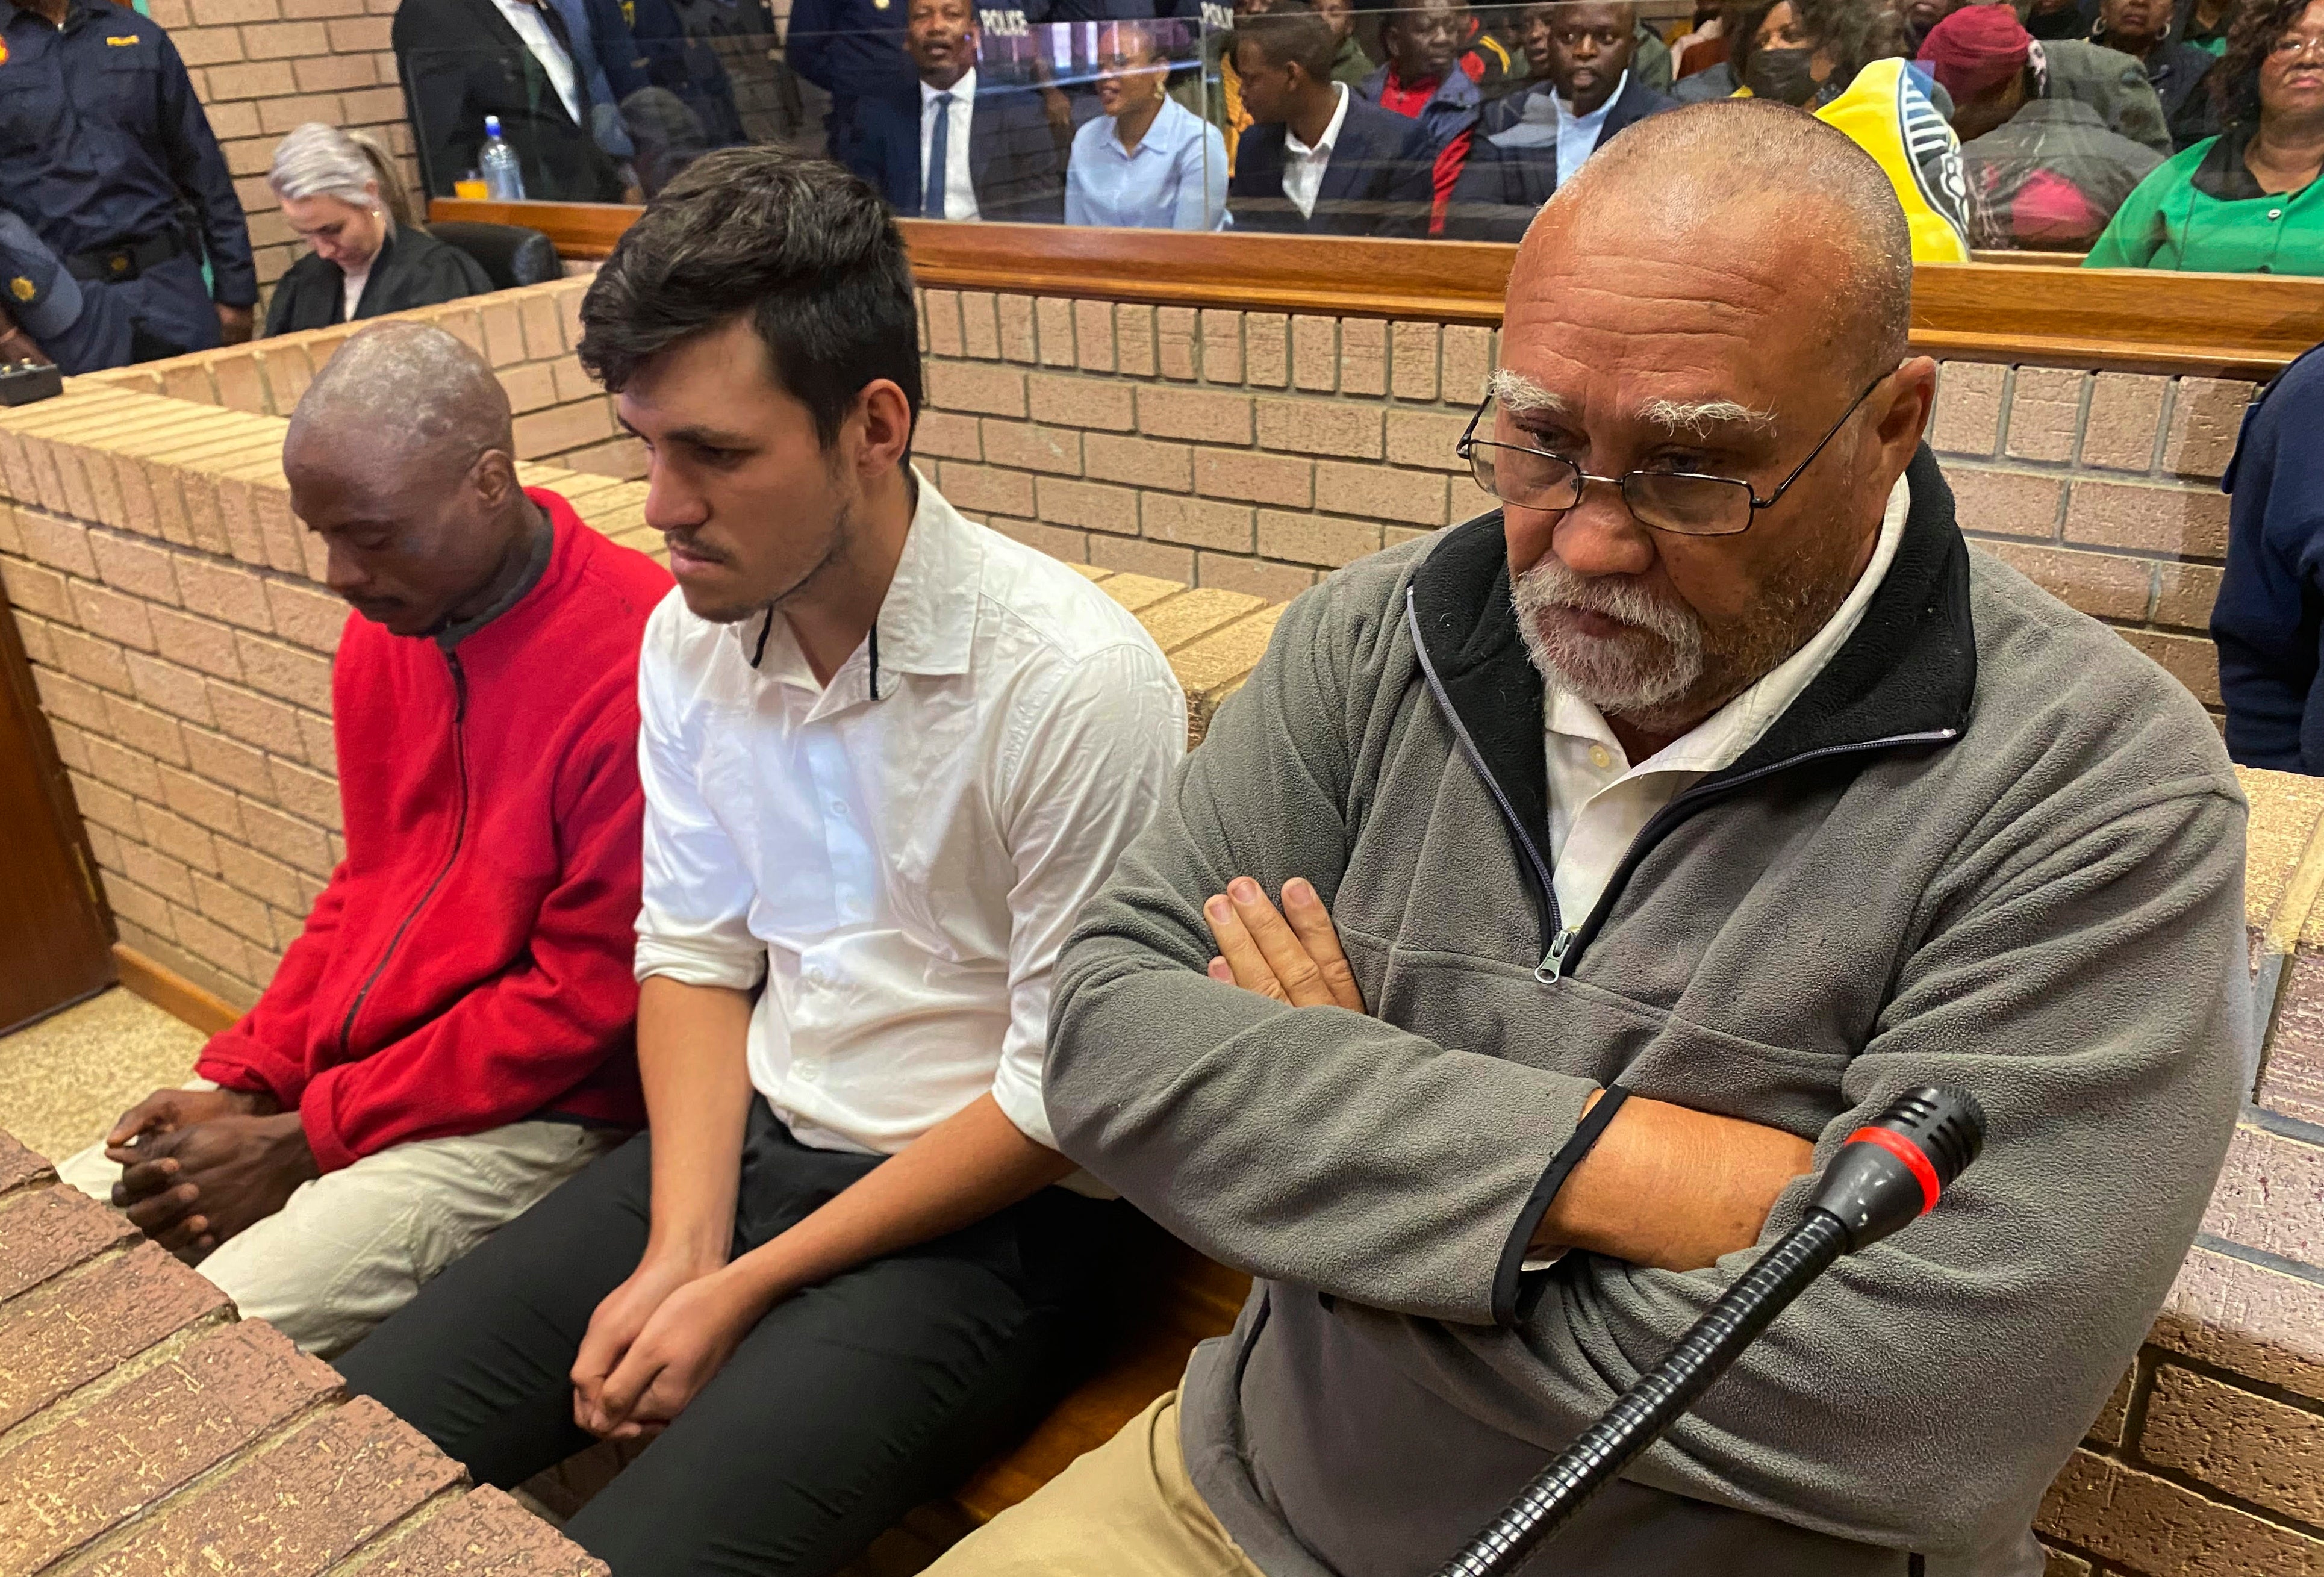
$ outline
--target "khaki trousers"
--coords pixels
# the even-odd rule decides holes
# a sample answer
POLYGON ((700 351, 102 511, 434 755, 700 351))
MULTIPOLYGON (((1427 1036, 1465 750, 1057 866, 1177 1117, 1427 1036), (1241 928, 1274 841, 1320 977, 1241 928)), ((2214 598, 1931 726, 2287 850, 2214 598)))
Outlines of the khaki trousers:
POLYGON ((1158 1399, 1105 1443, 1081 1457, 1038 1491, 956 1545, 929 1569, 925 1577, 1265 1577, 1220 1525, 1191 1481, 1184 1462, 1178 1434, 1177 1392, 1158 1399))
MULTIPOLYGON (((202 1259, 198 1269, 229 1296, 244 1316, 272 1323, 306 1351, 328 1359, 352 1345, 409 1301, 425 1283, 624 1137, 614 1130, 535 1120, 466 1136, 396 1145, 300 1185, 278 1213, 254 1224, 202 1259)), ((107 1204, 123 1168, 106 1158, 101 1142, 58 1164, 61 1181, 107 1204)))

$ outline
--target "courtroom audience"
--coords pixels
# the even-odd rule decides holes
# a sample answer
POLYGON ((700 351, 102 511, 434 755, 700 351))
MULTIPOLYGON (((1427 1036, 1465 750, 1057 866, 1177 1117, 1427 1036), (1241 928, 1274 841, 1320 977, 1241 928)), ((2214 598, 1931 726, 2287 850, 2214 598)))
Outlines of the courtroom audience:
POLYGON ((1517 242, 1543 202, 1603 143, 1636 121, 1676 106, 1676 101, 1644 85, 1632 75, 1636 6, 1609 0, 1558 0, 1528 8, 1526 16, 1529 55, 1536 37, 1544 40, 1545 81, 1522 97, 1488 106, 1468 161, 1455 185, 1443 232, 1449 238, 1517 242))
MULTIPOLYGON (((1230 172, 1235 168, 1241 134, 1253 124, 1253 116, 1242 96, 1242 79, 1233 56, 1234 32, 1231 27, 1208 29, 1204 42, 1203 72, 1206 116, 1222 136, 1230 172)), ((1233 0, 1231 14, 1237 23, 1268 11, 1271 0, 1233 0)))
POLYGON ((2219 130, 2214 95, 2202 91, 2203 79, 2218 64, 2208 51, 2172 38, 2173 17, 2171 0, 2101 0, 2098 18, 2089 35, 2089 41, 2137 59, 2162 103, 2175 150, 2181 150, 2219 130))
POLYGON ((2255 768, 2324 776, 2324 633, 2315 612, 2324 602, 2324 355, 2310 349, 2272 382, 2246 418, 2237 450, 2222 483, 2231 496, 2227 565, 2209 626, 2218 649, 2227 747, 2235 761, 2255 768))
POLYGON ((1691 27, 1668 42, 1674 60, 1674 84, 1727 60, 1728 45, 1721 6, 1713 0, 1697 0, 1691 27))
POLYGON ((1277 9, 1244 19, 1233 32, 1231 52, 1254 124, 1243 137, 1229 189, 1229 208, 1236 229, 1359 235, 1419 235, 1425 231, 1431 199, 1432 149, 1417 124, 1369 104, 1329 75, 1338 42, 1328 23, 1296 0, 1277 0, 1277 9))
POLYGON ((643 1117, 632 1047, 638 991, 631 970, 641 890, 638 656, 650 613, 672 585, 661 565, 594 531, 559 494, 519 484, 508 396, 482 356, 442 328, 407 321, 373 326, 340 346, 301 396, 281 443, 291 509, 326 558, 326 583, 352 606, 332 662, 332 725, 346 850, 254 1007, 201 1048, 198 1088, 157 1090, 120 1119, 106 1145, 60 1165, 63 1180, 119 1204, 149 1237, 197 1265, 249 1318, 268 1320, 305 1350, 328 1356, 356 1342, 444 1269, 619 1142, 643 1117))
POLYGON ((2156 170, 2130 195, 2083 262, 2087 267, 2140 267, 2218 272, 2324 275, 2324 0, 2246 0, 2232 27, 2227 48, 2212 78, 2224 132, 2181 151, 2156 170))
POLYGON ((1336 41, 1332 74, 1333 79, 1353 88, 1362 82, 1375 68, 1375 62, 1365 52, 1356 34, 1353 0, 1315 0, 1312 9, 1330 25, 1336 41))
POLYGON ((1732 65, 1750 95, 1804 108, 1847 134, 1886 172, 1910 227, 1915 262, 1968 262, 1968 218, 1958 140, 1945 118, 1951 102, 1921 69, 1904 60, 1904 26, 1894 10, 1869 0, 1756 0, 1736 11, 1732 65))
POLYGON ((2200 47, 2217 59, 2224 54, 2227 35, 2237 8, 2237 0, 2180 0, 2174 11, 2174 36, 2181 42, 2200 47))
POLYGON ((1377 1577, 1508 1567, 1451 1559, 1803 1218, 1810 1173, 1895 1098, 1924 1085, 1977 1089, 1993 1132, 1960 1197, 1821 1281, 1595 1499, 1577 1496, 1527 1572, 1609 1577, 1893 1577, 2040 1572, 2043 1495, 2144 1339, 2200 1226, 2247 1087, 2243 870, 2246 812, 2230 762, 2196 697, 2114 633, 1970 544, 1997 505, 1953 487, 1923 439, 1938 369, 1911 349, 1912 243, 1887 176, 1837 128, 1778 106, 1742 102, 1682 109, 1632 127, 1558 191, 1514 255, 1489 392, 1462 439, 1475 518, 1347 567, 1295 601, 1061 957, 1043 1095, 1064 1150, 1199 1250, 1256 1277, 1234 1333, 1196 1347, 1176 1391, 939 1559, 929 1577, 1377 1577))
POLYGON ((1380 37, 1387 60, 1354 90, 1365 100, 1420 124, 1432 151, 1432 209, 1429 233, 1441 234, 1447 205, 1471 146, 1482 101, 1480 90, 1459 62, 1471 21, 1465 0, 1418 0, 1391 12, 1381 24, 1380 37))
POLYGON ((901 111, 885 97, 860 99, 854 155, 859 171, 877 172, 876 186, 899 216, 960 220, 1056 222, 1063 217, 1064 175, 1049 123, 1037 97, 1022 91, 983 91, 977 69, 981 28, 970 0, 910 0, 904 44, 918 78, 917 115, 901 111))
POLYGON ((2037 40, 2045 64, 2046 93, 2052 98, 2078 100, 2092 108, 2109 130, 2167 158, 2174 149, 2163 106, 2140 60, 2119 51, 2082 39, 2037 40))
POLYGON ((549 0, 398 0, 391 25, 391 42, 400 70, 428 191, 450 198, 456 183, 480 171, 489 117, 497 118, 504 143, 517 155, 525 198, 537 201, 617 202, 626 194, 617 161, 598 144, 586 57, 549 0))
POLYGON ((1166 90, 1171 59, 1163 41, 1178 37, 1174 22, 1112 22, 1099 27, 1095 91, 1102 114, 1084 123, 1074 135, 1067 164, 1065 204, 1066 223, 1080 226, 1207 230, 1218 228, 1225 216, 1229 162, 1221 132, 1177 103, 1166 90))
POLYGON ((2163 161, 2161 154, 2111 130, 2088 103, 2050 95, 2046 57, 2009 6, 1986 4, 1960 9, 1935 26, 1923 45, 1921 58, 1955 98, 1952 124, 1962 143, 1961 158, 1969 188, 1973 244, 1980 247, 2085 252, 2141 180, 2163 161))
MULTIPOLYGON (((1932 30, 1942 21, 1960 9, 1969 0, 1907 0, 1902 14, 1909 45, 1917 53, 1932 30)), ((2009 8, 2014 18, 2014 8, 2009 8)))
POLYGON ((267 178, 286 223, 310 248, 277 282, 263 329, 268 336, 317 328, 490 292, 494 286, 482 265, 466 252, 435 240, 420 225, 392 154, 369 135, 310 122, 293 129, 276 148, 267 178))
POLYGON ((485 1482, 514 1486, 600 1438, 653 1442, 566 1525, 566 1533, 623 1577, 832 1573, 912 1507, 949 1490, 1047 1412, 1106 1340, 1107 1267, 1136 1223, 1054 1150, 1040 1092, 1052 970, 1076 916, 1163 798, 1186 736, 1185 696, 1159 649, 1130 613, 1067 566, 965 519, 907 458, 922 387, 914 283, 896 224, 863 184, 832 164, 755 147, 717 151, 690 167, 624 234, 582 301, 579 356, 654 456, 647 520, 668 537, 679 588, 652 611, 637 660, 634 763, 644 782, 644 887, 627 895, 639 987, 636 1042, 650 1125, 441 1277, 338 1365, 351 1389, 386 1405, 485 1482))

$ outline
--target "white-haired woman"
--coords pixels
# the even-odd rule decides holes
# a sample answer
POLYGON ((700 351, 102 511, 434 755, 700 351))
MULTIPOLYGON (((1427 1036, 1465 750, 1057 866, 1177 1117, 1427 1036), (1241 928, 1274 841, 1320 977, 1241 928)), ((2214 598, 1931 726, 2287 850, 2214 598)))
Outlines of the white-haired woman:
POLYGON ((277 145, 268 179, 290 227, 312 247, 279 281, 266 319, 267 336, 319 327, 487 292, 493 288, 483 267, 467 254, 433 239, 419 226, 392 155, 370 136, 311 122, 296 127, 277 145))

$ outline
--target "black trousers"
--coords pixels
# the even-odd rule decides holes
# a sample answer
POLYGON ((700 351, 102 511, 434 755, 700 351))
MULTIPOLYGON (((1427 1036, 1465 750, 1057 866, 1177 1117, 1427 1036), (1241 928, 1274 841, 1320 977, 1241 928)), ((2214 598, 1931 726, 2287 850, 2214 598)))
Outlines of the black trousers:
MULTIPOLYGON (((1077 1380, 1100 1342, 1114 1250, 1135 1218, 1128 1209, 1049 1188, 964 1231, 853 1269, 777 1304, 673 1424, 567 1525, 567 1534, 623 1577, 722 1573, 809 1577, 835 1570, 913 1506, 946 1491, 1021 1435, 1077 1380)), ((649 1234, 650 1139, 643 1134, 582 1172, 424 1288, 412 1303, 337 1361, 353 1393, 374 1397, 429 1436, 481 1482, 512 1487, 592 1443, 572 1422, 569 1370, 595 1305, 637 1267, 649 1234)), ((737 1256, 775 1237, 871 1170, 878 1158, 807 1148, 793 1139, 762 1101, 754 1100, 744 1149, 733 1245, 737 1256)))

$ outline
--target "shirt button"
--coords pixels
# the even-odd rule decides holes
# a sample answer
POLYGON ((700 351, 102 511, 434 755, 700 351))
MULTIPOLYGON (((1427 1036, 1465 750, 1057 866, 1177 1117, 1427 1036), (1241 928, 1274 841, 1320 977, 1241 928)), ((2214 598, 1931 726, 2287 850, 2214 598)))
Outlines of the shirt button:
POLYGON ((1612 761, 1610 754, 1602 745, 1593 744, 1590 752, 1590 759, 1593 766, 1602 770, 1609 768, 1612 761))
POLYGON ((2271 208, 2268 212, 2267 217, 2269 220, 2273 221, 2280 219, 2283 211, 2280 208, 2271 208))
POLYGON ((821 1071, 818 1064, 806 1062, 795 1063, 795 1070, 799 1080, 804 1084, 812 1085, 819 1083, 821 1071))

